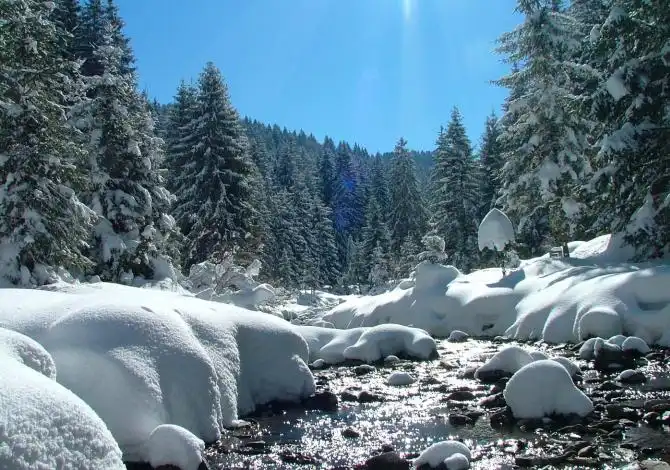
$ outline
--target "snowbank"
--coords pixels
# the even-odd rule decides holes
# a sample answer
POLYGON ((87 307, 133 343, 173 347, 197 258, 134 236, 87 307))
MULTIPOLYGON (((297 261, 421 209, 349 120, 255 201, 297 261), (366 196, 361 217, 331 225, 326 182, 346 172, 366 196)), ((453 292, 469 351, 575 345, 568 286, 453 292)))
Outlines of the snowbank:
POLYGON ((516 372, 509 380, 503 393, 506 402, 516 418, 540 418, 556 414, 561 415, 576 414, 580 416, 585 416, 593 410, 593 405, 590 399, 575 386, 569 373, 563 365, 553 360, 539 360, 526 365, 516 372))
MULTIPOLYGON (((249 311, 237 307, 181 296, 173 293, 99 283, 86 285, 68 285, 56 292, 10 289, 0 290, 0 326, 28 336, 42 345, 55 364, 57 381, 82 398, 104 421, 123 451, 125 460, 148 460, 146 442, 157 427, 164 424, 178 425, 207 443, 218 439, 224 427, 231 425, 240 413, 251 412, 255 406, 275 399, 296 400, 311 394, 315 391, 314 379, 307 366, 308 348, 306 341, 288 323, 271 315, 249 311)), ((44 356, 34 352, 35 364, 48 363, 44 356)))
POLYGON ((471 457, 470 449, 464 444, 458 441, 443 441, 431 445, 420 454, 414 461, 414 466, 418 468, 423 465, 427 465, 434 469, 444 463, 447 468, 453 468, 457 469, 468 468, 471 457), (451 458, 460 455, 462 458, 458 457, 450 461, 453 465, 449 466, 446 461, 451 458), (463 457, 468 466, 464 466, 463 457))
POLYGON ((55 371, 54 364, 47 352, 30 338, 0 328, 0 444, 0 468, 22 470, 41 468, 62 468, 65 462, 68 468, 125 470, 119 447, 105 424, 86 403, 54 380, 55 371))
POLYGON ((670 345, 670 265, 661 265, 621 263, 629 251, 618 247, 617 241, 606 235, 587 242, 571 242, 571 258, 551 259, 547 255, 522 262, 518 269, 502 278, 500 269, 485 269, 463 276, 455 267, 421 263, 410 278, 401 282, 398 288, 380 295, 351 298, 324 314, 322 319, 333 324, 336 328, 351 328, 394 323, 421 328, 436 336, 446 337, 455 329, 473 336, 492 336, 502 335, 522 340, 542 340, 554 343, 578 341, 593 336, 609 337, 620 334, 639 337, 648 344, 670 345))

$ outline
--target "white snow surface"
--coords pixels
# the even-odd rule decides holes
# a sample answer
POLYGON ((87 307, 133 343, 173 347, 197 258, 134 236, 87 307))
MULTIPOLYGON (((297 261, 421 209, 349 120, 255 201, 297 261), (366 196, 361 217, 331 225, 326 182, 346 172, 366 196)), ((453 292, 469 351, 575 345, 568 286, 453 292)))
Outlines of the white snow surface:
POLYGON ((507 404, 516 418, 540 418, 555 414, 568 415, 573 413, 582 416, 589 414, 593 409, 593 405, 590 399, 575 386, 570 375, 564 366, 553 360, 539 360, 526 365, 516 372, 509 380, 503 393, 507 404))
POLYGON ((571 258, 552 259, 547 255, 522 262, 520 267, 501 279, 501 269, 484 269, 465 275, 454 267, 422 262, 409 278, 401 282, 399 287, 380 295, 353 297, 324 314, 321 319, 340 329, 395 323, 422 329, 435 336, 446 337, 455 329, 476 337, 494 337, 500 335, 522 340, 542 340, 552 343, 575 342, 594 336, 607 338, 614 335, 637 336, 648 344, 670 344, 670 265, 654 264, 635 264, 622 261, 630 255, 630 249, 621 245, 621 240, 608 236, 602 236, 588 242, 573 242, 569 244, 571 258))
POLYGON ((478 246, 480 251, 486 248, 503 252, 507 245, 515 241, 515 235, 513 226, 507 215, 498 209, 495 208, 490 210, 482 220, 479 226, 478 233, 478 246))
MULTIPOLYGON (((431 445, 423 451, 421 453, 413 462, 416 468, 426 464, 433 468, 437 467, 447 459, 454 455, 460 454, 467 458, 468 463, 471 458, 471 453, 469 448, 464 444, 458 441, 443 441, 431 445)), ((461 467, 452 467, 455 468, 463 468, 461 467)))
POLYGON ((514 373, 526 365, 535 361, 536 359, 531 353, 518 346, 510 346, 501 350, 495 354, 483 365, 478 368, 475 373, 476 378, 481 372, 500 371, 510 373, 514 373))
POLYGON ((415 382, 416 378, 410 374, 406 372, 397 371, 390 374, 387 379, 387 384, 391 386, 402 386, 409 385, 415 382))
POLYGON ((165 424, 179 425, 207 443, 218 439, 224 427, 232 424, 240 414, 252 411, 256 405, 276 399, 296 400, 315 392, 314 379, 307 366, 309 354, 307 342, 290 324, 274 316, 167 292, 99 283, 95 284, 51 286, 56 291, 9 289, 0 289, 0 326, 28 336, 43 346, 55 363, 58 382, 79 396, 102 418, 123 451, 125 460, 147 461, 145 443, 156 427, 165 424))
POLYGON ((8 331, 0 328, 0 468, 6 469, 23 470, 59 468, 75 468, 83 470, 95 470, 99 469, 122 470, 126 468, 122 460, 121 451, 106 425, 91 408, 72 392, 54 381, 55 370, 53 361, 47 352, 33 340, 18 333, 8 331))
POLYGON ((203 459, 203 455, 205 448, 205 443, 184 428, 173 425, 160 425, 154 429, 145 445, 145 453, 151 466, 156 468, 162 465, 171 465, 179 467, 182 470, 197 470, 203 459))

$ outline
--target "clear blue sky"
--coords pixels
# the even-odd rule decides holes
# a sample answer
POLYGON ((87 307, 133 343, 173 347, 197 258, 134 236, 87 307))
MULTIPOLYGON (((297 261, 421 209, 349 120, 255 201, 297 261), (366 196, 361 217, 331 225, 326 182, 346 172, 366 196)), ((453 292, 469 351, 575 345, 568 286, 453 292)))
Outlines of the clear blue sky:
POLYGON ((515 0, 117 0, 137 58, 140 86, 163 103, 171 101, 180 79, 195 79, 207 61, 211 60, 221 69, 229 86, 233 102, 242 115, 291 129, 303 129, 321 139, 327 134, 335 139, 361 143, 372 152, 390 150, 402 135, 413 149, 432 150, 440 125, 447 125, 452 105, 460 108, 473 143, 477 143, 487 115, 500 107, 506 92, 488 83, 506 72, 507 68, 492 51, 500 34, 513 28, 520 20, 514 13, 515 0))

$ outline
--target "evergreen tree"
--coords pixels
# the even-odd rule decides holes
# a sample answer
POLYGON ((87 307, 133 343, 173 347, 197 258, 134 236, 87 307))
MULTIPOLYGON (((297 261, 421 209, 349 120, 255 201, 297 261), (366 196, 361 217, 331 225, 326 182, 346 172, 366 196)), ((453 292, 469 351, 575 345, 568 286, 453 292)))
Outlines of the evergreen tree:
POLYGON ((78 135, 68 120, 64 102, 75 103, 81 98, 82 87, 71 77, 77 77, 76 65, 62 53, 63 39, 69 35, 62 22, 51 22, 53 3, 29 0, 0 2, 0 16, 2 23, 0 30, 0 264, 0 269, 15 283, 46 282, 36 274, 39 267, 60 266, 77 272, 91 264, 85 254, 89 232, 89 213, 75 195, 85 181, 81 163, 84 156, 78 135))
POLYGON ((479 162, 481 167, 480 182, 480 201, 478 215, 478 219, 481 220, 489 210, 495 207, 500 187, 500 173, 503 167, 502 150, 498 139, 500 132, 497 116, 493 113, 486 118, 485 130, 482 136, 479 152, 479 162))
POLYGON ((470 143, 459 110, 454 107, 448 128, 440 132, 435 153, 434 182, 434 191, 431 224, 433 233, 445 239, 445 251, 450 258, 450 262, 462 270, 468 271, 476 264, 478 255, 477 242, 478 213, 480 197, 477 178, 478 169, 475 164, 470 143))
POLYGON ((390 189, 390 203, 389 226, 391 233, 391 249, 397 258, 401 255, 401 247, 409 240, 410 246, 418 247, 421 238, 425 232, 427 219, 424 205, 419 188, 415 168, 415 163, 407 149, 407 142, 401 138, 396 145, 392 159, 389 179, 390 189))
POLYGON ((181 197, 193 198, 192 207, 196 207, 195 220, 188 237, 187 265, 209 260, 220 260, 227 253, 234 253, 241 249, 245 251, 254 251, 249 242, 257 243, 258 220, 256 211, 251 203, 252 195, 251 180, 253 169, 249 154, 248 143, 237 112, 230 102, 229 94, 220 72, 213 63, 208 63, 200 76, 197 115, 192 127, 193 137, 197 144, 193 151, 193 161, 196 177, 192 191, 185 195, 179 195, 181 205, 181 197))
POLYGON ((324 141, 323 148, 319 164, 319 173, 320 183, 321 199, 325 205, 329 206, 333 203, 335 192, 335 187, 334 187, 336 179, 333 164, 335 149, 333 141, 330 138, 326 137, 324 141))
POLYGON ((83 60, 81 71, 83 75, 87 77, 100 76, 104 73, 104 69, 101 60, 98 48, 102 46, 106 42, 110 45, 111 39, 110 34, 116 34, 111 29, 101 0, 88 0, 88 2, 82 5, 80 23, 80 34, 76 35, 77 43, 76 48, 78 52, 77 57, 83 60))
MULTIPOLYGON (((375 263, 380 265, 378 269, 388 270, 390 266, 390 253, 391 237, 385 220, 385 216, 376 197, 369 197, 367 212, 367 221, 362 233, 362 238, 358 255, 361 268, 361 281, 366 282, 370 280, 371 271, 373 270, 375 263)), ((380 281, 379 271, 374 276, 380 281)))
POLYGON ((587 144, 586 137, 590 125, 579 112, 580 103, 574 92, 581 68, 573 62, 584 34, 583 26, 564 13, 559 0, 519 0, 517 10, 525 16, 525 22, 512 32, 504 34, 501 38, 499 51, 507 56, 508 62, 523 65, 497 82, 513 91, 524 91, 508 105, 514 113, 505 122, 500 138, 505 162, 502 172, 502 202, 506 212, 519 222, 519 238, 534 249, 541 245, 551 245, 582 234, 584 229, 578 218, 583 207, 579 196, 584 180, 592 170, 585 151, 587 144))

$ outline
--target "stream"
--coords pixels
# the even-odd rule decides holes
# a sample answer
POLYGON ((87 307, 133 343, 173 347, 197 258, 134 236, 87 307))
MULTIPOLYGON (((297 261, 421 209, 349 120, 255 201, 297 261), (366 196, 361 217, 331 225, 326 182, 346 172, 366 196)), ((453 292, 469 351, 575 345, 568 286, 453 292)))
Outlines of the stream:
POLYGON ((439 358, 427 361, 401 360, 392 364, 361 365, 347 364, 313 371, 320 391, 331 392, 339 399, 336 411, 313 410, 276 404, 265 407, 246 419, 249 425, 228 432, 224 438, 206 449, 210 469, 273 469, 314 468, 327 469, 384 468, 365 466, 366 460, 380 453, 394 451, 404 458, 413 458, 430 444, 449 439, 460 439, 469 446, 473 454, 471 469, 486 469, 522 467, 565 468, 620 468, 632 462, 651 458, 670 460, 670 413, 649 416, 643 408, 648 399, 667 400, 670 409, 670 379, 667 375, 670 351, 656 351, 638 361, 638 368, 647 378, 646 384, 624 385, 613 382, 616 375, 596 372, 588 362, 579 360, 569 346, 552 346, 540 344, 519 344, 530 350, 542 350, 551 356, 567 356, 582 367, 582 380, 577 383, 594 402, 598 416, 589 423, 555 421, 499 423, 490 416, 499 415, 504 403, 496 403, 495 393, 502 391, 501 384, 483 384, 472 377, 473 369, 507 344, 471 339, 460 344, 438 339, 439 358), (388 386, 385 379, 394 371, 408 372, 418 380, 407 386, 388 386))

